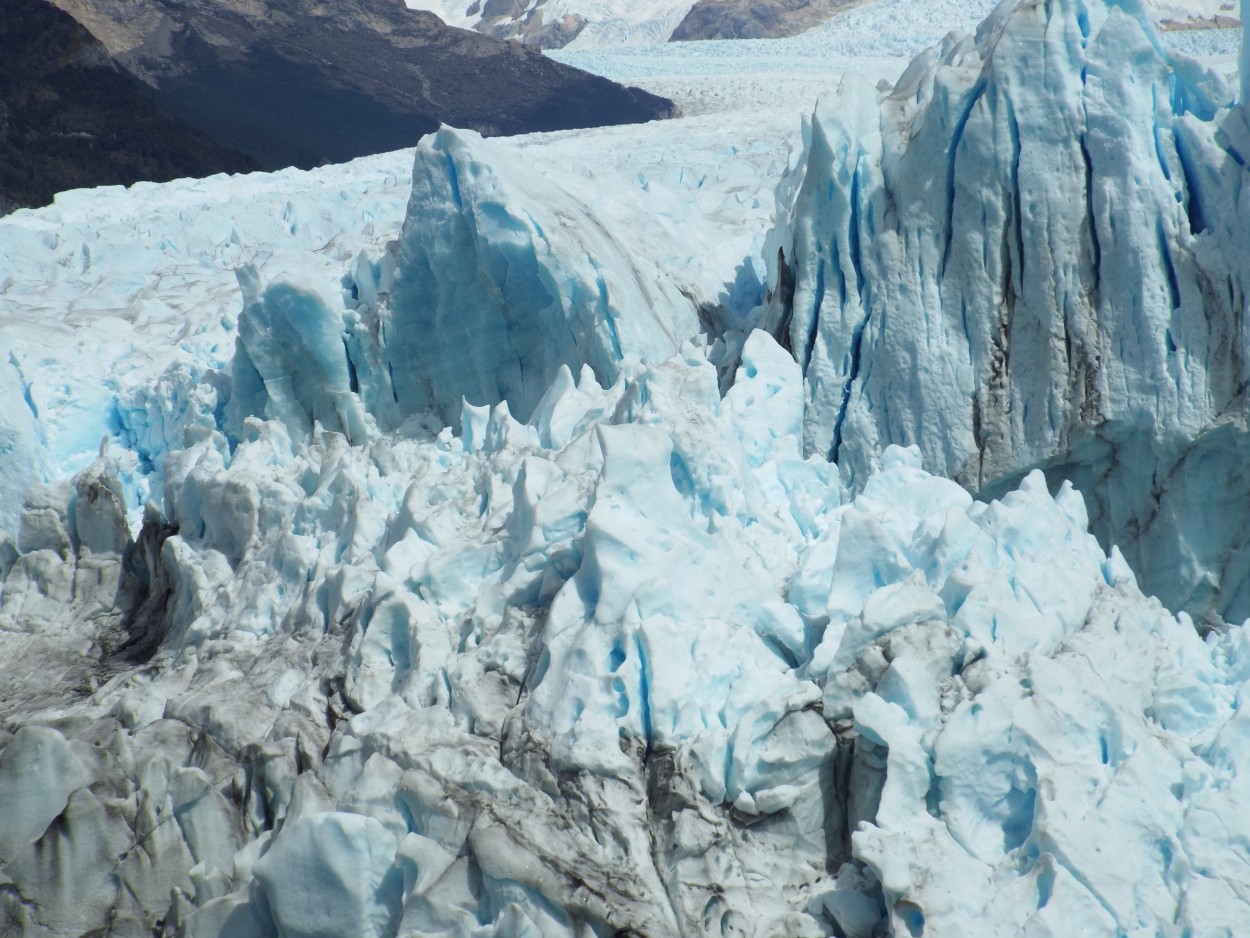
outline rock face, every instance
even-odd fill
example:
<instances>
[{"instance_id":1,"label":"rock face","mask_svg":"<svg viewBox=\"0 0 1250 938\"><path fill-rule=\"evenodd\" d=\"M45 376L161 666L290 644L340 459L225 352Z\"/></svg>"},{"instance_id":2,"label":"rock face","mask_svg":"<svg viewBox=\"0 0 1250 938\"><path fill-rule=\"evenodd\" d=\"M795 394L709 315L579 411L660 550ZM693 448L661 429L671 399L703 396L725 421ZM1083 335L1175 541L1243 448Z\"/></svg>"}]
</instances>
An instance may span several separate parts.
<instances>
[{"instance_id":1,"label":"rock face","mask_svg":"<svg viewBox=\"0 0 1250 938\"><path fill-rule=\"evenodd\" d=\"M733 39L777 38L796 35L823 22L840 9L855 5L856 0L744 0L697 0L672 34L671 41Z\"/></svg>"},{"instance_id":2,"label":"rock face","mask_svg":"<svg viewBox=\"0 0 1250 938\"><path fill-rule=\"evenodd\" d=\"M444 25L437 17L393 3L346 2L329 5L308 0L267 3L152 0L123 4L94 0L54 0L100 38L117 60L150 87L154 99L219 141L250 155L267 168L306 167L409 146L444 123L494 135L643 121L672 115L671 102L547 60L538 52Z\"/></svg>"},{"instance_id":3,"label":"rock face","mask_svg":"<svg viewBox=\"0 0 1250 938\"><path fill-rule=\"evenodd\" d=\"M82 26L44 0L10 0L0 11L0 43L6 51L0 66L0 214L16 208L48 204L56 192L69 189L241 171L259 168L250 158L217 143L151 101L140 85L115 64L105 48Z\"/></svg>"},{"instance_id":4,"label":"rock face","mask_svg":"<svg viewBox=\"0 0 1250 938\"><path fill-rule=\"evenodd\" d=\"M930 468L990 495L1040 467L1052 481L1071 479L1090 501L1093 528L1104 543L1119 544L1148 591L1174 607L1239 619L1250 614L1250 487L1246 473L1250 272L1250 139L1245 112L1216 78L1164 52L1138 7L1058 0L1003 8L971 38L953 40L916 61L890 93L849 84L814 116L804 176L791 180L793 206L767 248L776 273L768 324L793 350L806 375L805 446L838 462L852 482L865 476L882 444L919 444Z\"/></svg>"},{"instance_id":5,"label":"rock face","mask_svg":"<svg viewBox=\"0 0 1250 938\"><path fill-rule=\"evenodd\" d=\"M585 28L587 21L584 16L572 13L557 16L549 21L545 20L545 0L536 0L532 5L522 0L487 0L481 9L480 18L474 26L477 30L500 39L514 39L526 45L552 49L561 48L573 41Z\"/></svg>"}]
</instances>

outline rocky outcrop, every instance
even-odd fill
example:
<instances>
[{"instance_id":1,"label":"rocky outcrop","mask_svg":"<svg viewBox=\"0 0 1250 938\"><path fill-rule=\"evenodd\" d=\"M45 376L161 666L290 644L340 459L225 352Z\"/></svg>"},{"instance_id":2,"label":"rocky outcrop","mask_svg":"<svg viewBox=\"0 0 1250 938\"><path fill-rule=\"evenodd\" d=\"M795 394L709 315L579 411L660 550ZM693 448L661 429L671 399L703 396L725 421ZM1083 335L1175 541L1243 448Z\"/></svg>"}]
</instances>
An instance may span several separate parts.
<instances>
[{"instance_id":1,"label":"rocky outcrop","mask_svg":"<svg viewBox=\"0 0 1250 938\"><path fill-rule=\"evenodd\" d=\"M0 212L48 204L56 192L77 188L243 171L258 167L247 156L218 144L148 99L141 86L116 65L106 49L92 35L69 16L42 0L6 0L0 15L0 43L6 51L0 64Z\"/></svg>"},{"instance_id":2,"label":"rocky outcrop","mask_svg":"<svg viewBox=\"0 0 1250 938\"><path fill-rule=\"evenodd\" d=\"M330 5L304 0L269 3L150 0L118 5L100 0L54 0L100 38L117 60L148 86L154 99L219 141L250 155L266 168L307 167L410 146L443 123L496 135L645 121L672 115L671 102L546 59L539 51L447 26L433 14L407 10L402 3L372 3L356 0Z\"/></svg>"},{"instance_id":3,"label":"rocky outcrop","mask_svg":"<svg viewBox=\"0 0 1250 938\"><path fill-rule=\"evenodd\" d=\"M502 39L512 39L529 46L552 49L562 48L578 37L587 24L587 19L580 14L572 13L557 16L547 21L543 7L547 0L538 0L531 5L525 0L487 0L481 10L481 17L473 27L483 33Z\"/></svg>"},{"instance_id":4,"label":"rocky outcrop","mask_svg":"<svg viewBox=\"0 0 1250 938\"><path fill-rule=\"evenodd\" d=\"M670 41L725 39L779 38L796 35L823 22L840 9L855 5L859 0L751 0L698 0L672 34Z\"/></svg>"}]
</instances>

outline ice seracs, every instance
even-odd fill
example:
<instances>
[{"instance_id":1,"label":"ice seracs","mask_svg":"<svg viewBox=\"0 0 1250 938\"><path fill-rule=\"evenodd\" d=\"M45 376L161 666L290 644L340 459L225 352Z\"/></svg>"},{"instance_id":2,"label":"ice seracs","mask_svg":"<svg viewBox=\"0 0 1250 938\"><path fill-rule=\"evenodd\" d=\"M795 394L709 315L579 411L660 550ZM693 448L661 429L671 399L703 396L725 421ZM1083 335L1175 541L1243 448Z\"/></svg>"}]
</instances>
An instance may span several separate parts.
<instances>
[{"instance_id":1,"label":"ice seracs","mask_svg":"<svg viewBox=\"0 0 1250 938\"><path fill-rule=\"evenodd\" d=\"M769 322L804 366L807 388L806 446L839 462L852 480L863 477L885 443L918 444L930 468L985 493L997 492L1037 466L1055 483L1070 477L1091 501L1094 529L1105 542L1119 544L1149 590L1173 607L1236 618L1250 613L1244 476L1235 453L1245 448L1246 320L1250 258L1245 114L1219 79L1190 59L1164 51L1139 5L1061 2L1002 4L973 37L952 39L916 60L888 94L849 80L815 115L801 187L769 246L775 292Z\"/></svg>"},{"instance_id":2,"label":"ice seracs","mask_svg":"<svg viewBox=\"0 0 1250 938\"><path fill-rule=\"evenodd\" d=\"M506 402L514 415L527 420L562 368L575 373L588 366L601 384L612 385L628 362L665 360L686 340L706 330L721 336L738 326L737 349L748 310L761 292L755 267L743 254L761 240L765 223L759 201L747 211L747 225L733 225L719 201L736 197L734 175L759 159L748 154L708 155L712 172L651 180L643 170L622 181L608 168L580 173L473 133L444 128L417 147L412 194L401 236L376 258L361 254L337 288L316 288L279 273L268 284L252 269L239 274L245 293L234 372L230 432L237 437L238 414L282 415L296 433L308 432L313 422L360 440L366 412L386 430L430 412L441 425L457 425L463 401L478 406ZM303 378L297 363L306 358L317 363L319 379ZM696 191L695 206L682 203L683 189Z\"/></svg>"},{"instance_id":3,"label":"ice seracs","mask_svg":"<svg viewBox=\"0 0 1250 938\"><path fill-rule=\"evenodd\" d=\"M1028 184L996 203L997 120L1053 145L1052 163L1079 176L1082 146L1052 128L1115 98L1132 117L1137 91L1165 87L1158 154L1236 153L1239 115L1120 10L1053 2L995 16L982 31L920 60L885 104L913 118L909 146L899 123L884 122L876 88L847 93L812 128L805 175L796 174L781 197L797 206L767 248L788 347L745 327L768 200L750 198L775 153L699 147L705 162L671 165L671 139L651 151L615 129L594 168L567 158L576 140L484 141L452 130L428 140L416 155L406 220L393 202L344 184L292 198L278 231L271 214L170 208L168 246L112 254L97 238L93 262L104 309L123 307L105 351L133 344L93 420L117 423L110 446L82 454L86 430L54 404L97 374L52 368L17 411L50 475L15 504L16 536L0 544L0 802L20 808L20 823L0 825L0 923L26 935L83 935L105 922L117 933L224 936L1236 935L1250 910L1244 698L1250 648L1244 626L1218 624L1202 631L1143 594L1125 557L1094 539L1083 494L1068 484L1050 485L1041 471L1004 471L996 500L925 470L958 439L941 397L880 414L884 427L926 421L917 446L884 445L874 410L854 410L882 369L870 344L942 362L938 343L880 319L907 308L905 291L945 261L953 296L979 282L970 241L1012 268L1022 352L999 379L1003 395L1026 378L1051 391L1044 342L1026 345L1047 288L1069 299L1074 350L1086 294L1043 280L1029 253L983 235L1046 207L1077 233L1048 247L1078 283L1098 233L1099 283L1123 285L1130 248L1157 274L1164 245L1158 229L1115 228L1121 202L1103 191L1094 221ZM897 306L873 308L846 403L838 465L816 437L833 347L848 340L829 323L887 253L919 279L888 283ZM1124 204L1186 236L1170 255L1184 300L1183 273L1226 260L1243 216L1203 210L1206 230L1192 234L1192 204L1145 185ZM961 224L974 186L998 228L976 214L945 241L920 224L945 218L947 165L917 157L947 138L943 116L976 98L952 155ZM84 276L80 242L34 249L46 231L21 236L30 269L60 271L44 303L80 289ZM1184 194L1220 193L1240 175L1236 161L1166 163ZM1076 99L1029 97L1035 55ZM187 271L168 260L179 244L202 246L208 266ZM1097 372L1152 381L1148 355ZM1034 426L985 404L983 431ZM1202 431L1230 462L1243 450L1230 430ZM1129 152L1123 173L1156 171L1155 151ZM262 230L275 251L244 251L237 229ZM940 384L922 372L897 371L903 394ZM1179 313L1175 334L1228 353ZM1085 134L1092 167L1105 167L1112 143ZM16 373L43 353L36 341L15 345ZM1209 405L1173 394L1167 421ZM1149 291L1131 312L1154 316L1160 298Z\"/></svg>"},{"instance_id":4,"label":"ice seracs","mask_svg":"<svg viewBox=\"0 0 1250 938\"><path fill-rule=\"evenodd\" d=\"M6 704L17 731L0 756L0 787L41 808L6 840L7 919L33 934L68 934L105 915L147 929L159 920L189 936L325 934L570 935L630 929L642 934L871 935L887 920L894 932L989 933L1217 929L1244 916L1244 861L1224 846L1241 830L1237 690L1249 674L1241 628L1201 640L1192 624L1142 596L1122 559L1098 547L1074 489L1050 495L1040 474L990 505L920 468L920 451L890 448L857 497L845 501L835 466L801 454L803 386L798 364L765 333L752 334L732 390L722 399L715 368L695 344L660 365L630 365L611 389L562 369L526 425L501 406L464 409L460 435L302 432L278 415L245 417L237 443L210 429L166 462L164 507L133 545L112 492L107 456L65 492L32 493L26 512L33 530L2 588L6 650L57 673L57 657L18 629L34 623L72 676L73 648L94 648L96 691L16 683ZM39 862L55 844L64 860L54 870ZM308 355L305 377L326 376ZM39 720L18 716L42 699Z\"/></svg>"},{"instance_id":5,"label":"ice seracs","mask_svg":"<svg viewBox=\"0 0 1250 938\"><path fill-rule=\"evenodd\" d=\"M316 170L190 180L61 193L50 208L7 215L2 224L0 319L0 391L4 395L0 413L0 531L16 534L23 492L28 485L67 478L93 462L106 435L127 487L128 512L137 531L147 493L159 494L164 453L182 446L187 426L216 426L227 398L241 301L236 267L255 266L263 283L300 271L299 281L312 288L325 284L336 308L342 305L336 286L352 256L364 249L378 256L400 228L408 200L412 153L403 151Z\"/></svg>"}]
</instances>

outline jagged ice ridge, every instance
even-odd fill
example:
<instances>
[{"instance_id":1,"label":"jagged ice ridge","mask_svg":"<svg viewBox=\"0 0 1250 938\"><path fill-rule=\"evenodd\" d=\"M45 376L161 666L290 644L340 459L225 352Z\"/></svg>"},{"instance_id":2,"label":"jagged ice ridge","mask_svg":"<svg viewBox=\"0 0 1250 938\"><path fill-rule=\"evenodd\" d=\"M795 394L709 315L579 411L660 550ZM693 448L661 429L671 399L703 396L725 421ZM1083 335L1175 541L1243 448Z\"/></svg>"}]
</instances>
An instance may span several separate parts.
<instances>
[{"instance_id":1,"label":"jagged ice ridge","mask_svg":"<svg viewBox=\"0 0 1250 938\"><path fill-rule=\"evenodd\" d=\"M991 496L1038 467L1053 483L1070 478L1087 497L1100 541L1120 545L1148 592L1196 615L1240 620L1250 614L1250 556L1245 476L1250 194L1245 167L1250 144L1246 113L1220 81L1194 61L1164 50L1138 3L1047 2L1000 6L973 37L953 37L917 60L888 92L850 81L815 113L807 152L767 250L775 293L766 320L804 365L808 402L804 445L837 461L851 480L865 475L885 443L918 444L930 468Z\"/></svg>"}]
</instances>

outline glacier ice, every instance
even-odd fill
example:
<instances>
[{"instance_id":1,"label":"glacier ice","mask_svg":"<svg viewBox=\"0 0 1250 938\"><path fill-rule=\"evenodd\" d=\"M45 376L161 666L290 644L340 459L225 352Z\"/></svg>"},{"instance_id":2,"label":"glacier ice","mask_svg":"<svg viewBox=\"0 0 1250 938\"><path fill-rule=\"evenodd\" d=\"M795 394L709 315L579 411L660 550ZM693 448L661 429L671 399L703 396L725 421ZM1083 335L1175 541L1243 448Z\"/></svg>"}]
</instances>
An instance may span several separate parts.
<instances>
[{"instance_id":1,"label":"glacier ice","mask_svg":"<svg viewBox=\"0 0 1250 938\"><path fill-rule=\"evenodd\" d=\"M386 304L379 318L384 364L395 403L403 415L433 409L447 422L457 414L461 399L480 405L506 400L517 415L526 419L560 367L589 364L603 383L614 381L626 356L661 360L676 350L680 341L699 331L693 307L672 281L626 253L598 213L541 176L528 174L509 152L474 134L444 128L418 145L412 196Z\"/></svg>"},{"instance_id":2,"label":"glacier ice","mask_svg":"<svg viewBox=\"0 0 1250 938\"><path fill-rule=\"evenodd\" d=\"M360 439L366 418L388 430L432 412L438 425L458 425L462 401L481 406L505 401L514 415L526 420L563 367L574 373L587 365L604 386L613 383L629 361L661 361L702 330L739 347L762 289L750 252L763 239L766 206L742 206L743 175L752 182L771 148L714 150L703 158L702 173L652 154L663 174L653 179L635 166L630 178L605 186L604 171L569 172L556 153L543 157L469 132L444 128L417 147L411 199L400 237L377 256L359 255L337 291L247 269L240 273L244 294L228 426L236 439L242 415L281 416L298 433L314 423ZM300 380L296 361L314 359L323 375ZM751 223L728 217L725 202Z\"/></svg>"},{"instance_id":3,"label":"glacier ice","mask_svg":"<svg viewBox=\"0 0 1250 938\"><path fill-rule=\"evenodd\" d=\"M148 470L155 472L151 491L159 492L162 457L171 448L181 448L186 425L216 426L227 394L241 296L235 268L252 264L266 281L283 271L302 270L311 282L337 280L356 251L382 252L404 218L412 160L409 150L314 170L192 180L60 193L52 207L6 215L0 233L0 349L0 449L0 531L15 531L25 487L67 477L93 462L106 435L120 460L129 452L137 465L126 471L129 509L137 516L148 491Z\"/></svg>"},{"instance_id":4,"label":"glacier ice","mask_svg":"<svg viewBox=\"0 0 1250 938\"><path fill-rule=\"evenodd\" d=\"M69 508L112 489L116 463L106 454L71 486L30 496L31 540L3 584L0 636L12 661L39 662L40 678L5 694L9 721L42 700L42 717L10 737L0 758L0 788L25 805L26 827L5 828L5 919L30 934L67 934L107 915L133 929L161 926L187 935L612 934L870 935L886 921L896 934L1037 933L1220 933L1244 917L1246 861L1227 845L1242 835L1239 688L1250 676L1244 631L1234 627L1207 637L1141 594L1119 553L1105 554L1088 532L1084 501L1070 486L1051 497L1039 472L988 505L919 467L919 450L890 447L860 493L847 500L834 465L802 456L803 384L798 364L763 331L746 342L736 382L724 399L704 346L687 344L667 362L629 365L611 387L563 368L526 424L505 408L465 405L460 436L296 431L280 416L249 416L233 449L221 430L207 430L168 458L164 506L131 544L122 509L101 494L94 513ZM112 638L93 674L71 679L103 628ZM132 641L153 631L162 643L140 652Z\"/></svg>"},{"instance_id":5,"label":"glacier ice","mask_svg":"<svg viewBox=\"0 0 1250 938\"><path fill-rule=\"evenodd\" d=\"M1054 483L1071 478L1090 500L1094 529L1105 544L1119 544L1148 591L1172 607L1236 619L1249 614L1246 480L1239 455L1245 448L1247 270L1250 266L1246 114L1215 75L1161 47L1139 4L1064 2L1002 4L973 37L954 37L917 59L888 94L850 79L817 110L790 204L767 246L775 291L767 321L803 364L807 385L806 447L838 461L855 485L885 443L919 444L929 467L988 495L1000 492L1037 467Z\"/></svg>"},{"instance_id":6,"label":"glacier ice","mask_svg":"<svg viewBox=\"0 0 1250 938\"><path fill-rule=\"evenodd\" d=\"M160 494L164 453L183 447L184 430L226 424L234 435L240 411L264 412L263 402L226 411L240 310L238 268L259 298L270 286L288 288L287 297L341 311L343 289L357 292L348 304L367 320L394 272L396 237L406 217L414 165L412 150L312 170L63 194L49 209L6 216L0 236L7 250L0 252L0 348L1 424L0 529L14 532L25 486L70 476L93 461L106 434L119 458L132 454L136 465L124 470L132 527L137 528L146 497ZM638 128L605 128L590 134L554 134L482 142L506 155L491 171L509 192L514 182L593 207L611 253L644 259L642 285L664 297L680 291L684 310L707 309L727 326L735 326L762 294L758 247L770 223L772 180L786 164L791 122L774 116L748 145L717 116ZM627 284L636 278L630 271L608 269L607 278ZM458 136L479 166L474 137ZM361 325L356 330L364 347L376 344ZM514 199L507 207L523 218L523 203ZM455 262L470 271L475 260L464 256Z\"/></svg>"},{"instance_id":7,"label":"glacier ice","mask_svg":"<svg viewBox=\"0 0 1250 938\"><path fill-rule=\"evenodd\" d=\"M834 273L914 258L919 279L890 281L896 321L937 256L922 212L943 205L943 161L921 158L984 73L980 101L1029 102L1038 140L1064 140L1043 107L1073 104L1020 90L1037 50L1075 55L1089 66L1083 83L1065 66L1045 69L1117 128L1136 135L1141 94L1160 88L1160 148L1177 187L1106 191L1094 232L1126 204L1179 239L1176 282L1221 263L1237 278L1242 216L1219 207L1242 169L1214 158L1237 150L1240 114L1219 82L1160 50L1125 8L1057 1L998 12L976 40L953 40L919 60L890 97L850 84L811 124L807 157L779 192L787 220L764 242L771 201L756 190L785 161L775 146L730 144L715 121L597 132L598 150L573 135L508 143L446 129L411 153L305 174L170 187L163 211L147 221L124 193L100 193L115 221L98 227L80 194L1 228L15 250L1 261L8 289L32 300L0 326L13 351L0 372L11 449L0 460L0 531L0 704L0 929L22 934L234 936L945 935L1233 935L1244 929L1250 895L1244 688L1250 680L1250 641L1243 625L1196 624L1141 592L1128 556L1095 540L1083 490L1019 464L994 483L931 474L959 452L941 375L876 365L944 349L940 302L905 335L874 318L864 332L837 465L826 459L822 354L855 334L834 329ZM1001 125L972 108L955 151L956 213L993 188ZM1232 419L1185 443L1193 505L1216 474L1237 481L1240 426ZM1216 405L1166 390L1142 358L1120 357L1125 392L1173 394L1161 424L1177 435ZM748 332L761 263L780 250L771 326L795 277L790 329ZM1163 270L1158 227L1099 241L1100 274L1137 249L1139 272ZM1177 348L1206 350L1185 375L1198 388L1229 348L1176 312ZM973 213L946 264L961 275L928 300L975 282L966 241L993 227ZM1088 138L1092 163L1120 182L1157 160L1111 162L1112 143ZM1047 208L1081 234L1083 187ZM1126 483L1151 447L1115 439ZM1208 230L1194 236L1184 195L1198 192ZM1080 175L1079 149L1054 147L1050 163ZM1079 273L1084 239L1053 239ZM824 255L825 293L797 244ZM1234 531L1239 515L1210 511L1208 531ZM907 236L886 224L910 192ZM402 162L413 166L412 198L394 180ZM977 377L972 352L945 378ZM916 437L871 436L874 419ZM972 147L979 174L959 175Z\"/></svg>"}]
</instances>

